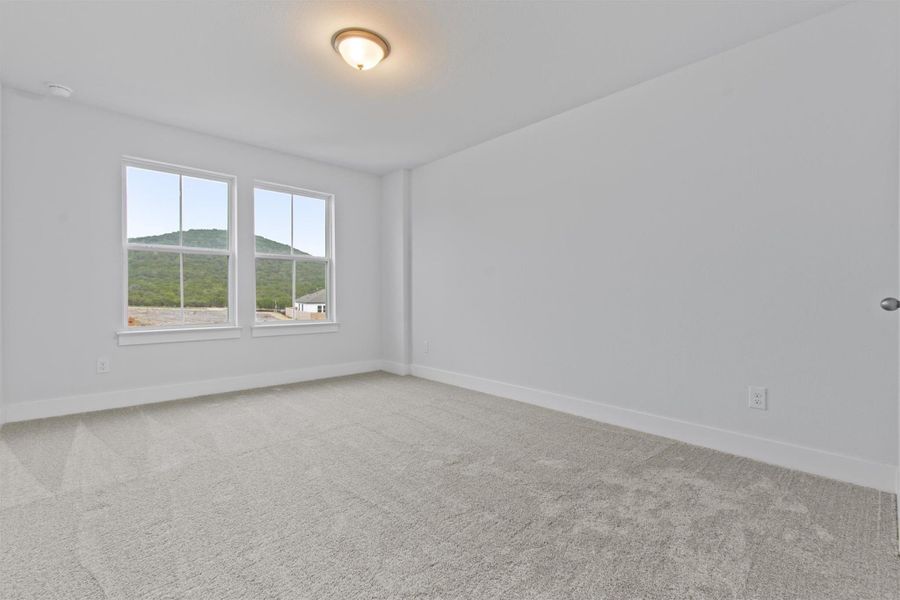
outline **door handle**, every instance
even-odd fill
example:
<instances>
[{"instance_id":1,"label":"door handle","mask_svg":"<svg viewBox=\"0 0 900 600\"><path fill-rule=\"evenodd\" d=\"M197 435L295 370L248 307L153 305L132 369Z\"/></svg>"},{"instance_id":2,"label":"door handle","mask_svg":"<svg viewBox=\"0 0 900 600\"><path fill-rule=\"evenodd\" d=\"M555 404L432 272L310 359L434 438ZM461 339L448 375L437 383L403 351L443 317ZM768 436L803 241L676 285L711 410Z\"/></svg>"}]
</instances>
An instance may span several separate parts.
<instances>
[{"instance_id":1,"label":"door handle","mask_svg":"<svg viewBox=\"0 0 900 600\"><path fill-rule=\"evenodd\" d=\"M886 311L896 311L900 306L900 300L892 297L888 297L883 299L880 304L881 308Z\"/></svg>"}]
</instances>

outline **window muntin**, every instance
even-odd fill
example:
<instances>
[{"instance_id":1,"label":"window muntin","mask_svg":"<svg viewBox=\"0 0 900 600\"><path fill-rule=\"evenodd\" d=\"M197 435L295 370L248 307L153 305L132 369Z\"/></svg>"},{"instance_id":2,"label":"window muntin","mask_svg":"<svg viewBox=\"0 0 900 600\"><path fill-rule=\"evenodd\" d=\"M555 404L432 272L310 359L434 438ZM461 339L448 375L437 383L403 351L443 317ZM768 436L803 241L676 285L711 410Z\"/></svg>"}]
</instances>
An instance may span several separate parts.
<instances>
[{"instance_id":1,"label":"window muntin","mask_svg":"<svg viewBox=\"0 0 900 600\"><path fill-rule=\"evenodd\" d=\"M258 184L254 187L256 314L257 323L273 324L335 322L334 297L334 264L332 248L332 235L333 195L270 184Z\"/></svg>"},{"instance_id":2,"label":"window muntin","mask_svg":"<svg viewBox=\"0 0 900 600\"><path fill-rule=\"evenodd\" d=\"M234 179L225 175L127 158L124 162L124 191L126 268L125 325L130 330L234 325L236 321L233 209Z\"/></svg>"}]
</instances>

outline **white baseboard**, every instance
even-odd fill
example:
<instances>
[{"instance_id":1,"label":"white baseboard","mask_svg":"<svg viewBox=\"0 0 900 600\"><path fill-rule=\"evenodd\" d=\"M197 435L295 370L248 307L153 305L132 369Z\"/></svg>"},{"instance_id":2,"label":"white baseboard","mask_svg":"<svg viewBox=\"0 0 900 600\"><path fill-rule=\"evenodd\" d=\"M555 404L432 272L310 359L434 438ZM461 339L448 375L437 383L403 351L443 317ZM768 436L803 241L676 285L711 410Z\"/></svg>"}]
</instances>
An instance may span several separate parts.
<instances>
[{"instance_id":1,"label":"white baseboard","mask_svg":"<svg viewBox=\"0 0 900 600\"><path fill-rule=\"evenodd\" d=\"M411 365L411 373L415 376L519 401L571 414L749 458L771 464L893 493L897 492L898 468L894 465L880 463L827 451L689 422L561 394L419 365Z\"/></svg>"},{"instance_id":2,"label":"white baseboard","mask_svg":"<svg viewBox=\"0 0 900 600\"><path fill-rule=\"evenodd\" d=\"M409 375L411 372L409 363L407 364L391 361L381 361L381 370L394 374L404 376Z\"/></svg>"},{"instance_id":3,"label":"white baseboard","mask_svg":"<svg viewBox=\"0 0 900 600\"><path fill-rule=\"evenodd\" d=\"M749 458L772 464L894 493L900 492L900 473L896 466L670 418L575 397L420 365L409 365L388 361L372 360L291 370L80 395L0 405L0 423L21 421L139 405L220 393L382 370L399 375L411 374L424 378L532 404Z\"/></svg>"},{"instance_id":4,"label":"white baseboard","mask_svg":"<svg viewBox=\"0 0 900 600\"><path fill-rule=\"evenodd\" d=\"M147 404L206 395L348 375L382 370L382 360L372 360L281 371L246 375L131 389L79 395L8 404L4 406L6 422L14 422Z\"/></svg>"}]
</instances>

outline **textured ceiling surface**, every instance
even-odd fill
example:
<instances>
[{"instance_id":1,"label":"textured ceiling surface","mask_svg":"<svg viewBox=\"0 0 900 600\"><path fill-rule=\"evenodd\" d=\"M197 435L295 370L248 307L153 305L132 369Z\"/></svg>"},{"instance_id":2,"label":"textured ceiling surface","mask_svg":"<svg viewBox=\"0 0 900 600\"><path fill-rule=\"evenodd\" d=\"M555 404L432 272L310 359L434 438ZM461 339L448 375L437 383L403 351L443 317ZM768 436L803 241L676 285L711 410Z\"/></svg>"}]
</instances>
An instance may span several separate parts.
<instances>
[{"instance_id":1,"label":"textured ceiling surface","mask_svg":"<svg viewBox=\"0 0 900 600\"><path fill-rule=\"evenodd\" d=\"M27 91L43 92L44 81L57 81L75 88L77 101L170 124L375 173L422 164L827 12L842 2L795 0L775 2L736 0L725 2L214 2L0 2L0 76L5 84ZM349 25L376 29L392 43L392 55L378 67L360 74L346 65L329 45L333 32Z\"/></svg>"}]
</instances>

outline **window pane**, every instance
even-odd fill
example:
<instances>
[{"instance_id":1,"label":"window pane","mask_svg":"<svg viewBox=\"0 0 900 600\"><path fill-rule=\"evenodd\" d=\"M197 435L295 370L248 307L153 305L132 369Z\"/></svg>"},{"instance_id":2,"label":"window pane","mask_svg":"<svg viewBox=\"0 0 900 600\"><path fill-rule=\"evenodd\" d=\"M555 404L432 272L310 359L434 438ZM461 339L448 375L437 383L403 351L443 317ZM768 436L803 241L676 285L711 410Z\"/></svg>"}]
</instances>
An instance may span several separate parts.
<instances>
[{"instance_id":1,"label":"window pane","mask_svg":"<svg viewBox=\"0 0 900 600\"><path fill-rule=\"evenodd\" d=\"M285 313L287 308L291 307L293 260L265 259L256 259L256 289L257 321L271 321L284 320L289 318Z\"/></svg>"},{"instance_id":2,"label":"window pane","mask_svg":"<svg viewBox=\"0 0 900 600\"><path fill-rule=\"evenodd\" d=\"M197 255L185 253L183 257L184 295L184 322L191 324L212 324L228 322L228 256Z\"/></svg>"},{"instance_id":3,"label":"window pane","mask_svg":"<svg viewBox=\"0 0 900 600\"><path fill-rule=\"evenodd\" d=\"M327 286L327 262L301 262L296 263L296 297L291 316L295 320L324 320L328 319Z\"/></svg>"},{"instance_id":4,"label":"window pane","mask_svg":"<svg viewBox=\"0 0 900 600\"><path fill-rule=\"evenodd\" d=\"M127 235L130 242L174 245L179 245L179 175L129 166L126 170Z\"/></svg>"},{"instance_id":5,"label":"window pane","mask_svg":"<svg viewBox=\"0 0 900 600\"><path fill-rule=\"evenodd\" d=\"M136 251L131 249L128 253L128 326L133 327L147 327L178 324L182 322L180 288L180 258L178 253Z\"/></svg>"},{"instance_id":6,"label":"window pane","mask_svg":"<svg viewBox=\"0 0 900 600\"><path fill-rule=\"evenodd\" d=\"M326 201L322 199L293 195L294 205L294 247L299 254L306 254L318 257L325 257L326 235Z\"/></svg>"},{"instance_id":7,"label":"window pane","mask_svg":"<svg viewBox=\"0 0 900 600\"><path fill-rule=\"evenodd\" d=\"M291 254L291 195L257 188L254 192L256 248L258 253L279 254Z\"/></svg>"},{"instance_id":8,"label":"window pane","mask_svg":"<svg viewBox=\"0 0 900 600\"><path fill-rule=\"evenodd\" d=\"M184 176L182 180L182 213L183 245L195 247L226 249L228 245L228 186L226 182L194 177Z\"/></svg>"}]
</instances>

